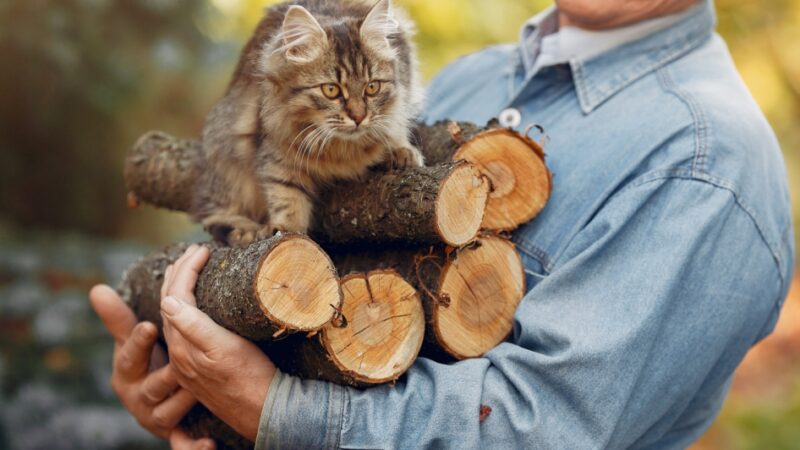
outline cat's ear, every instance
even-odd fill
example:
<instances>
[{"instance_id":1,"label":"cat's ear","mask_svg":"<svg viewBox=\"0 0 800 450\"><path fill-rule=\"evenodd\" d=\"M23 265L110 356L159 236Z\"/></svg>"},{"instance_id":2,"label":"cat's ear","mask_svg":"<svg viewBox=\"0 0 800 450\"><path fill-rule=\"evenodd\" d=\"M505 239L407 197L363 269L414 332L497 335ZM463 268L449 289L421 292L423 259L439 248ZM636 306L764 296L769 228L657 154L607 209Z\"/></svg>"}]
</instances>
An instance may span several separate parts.
<instances>
[{"instance_id":1,"label":"cat's ear","mask_svg":"<svg viewBox=\"0 0 800 450\"><path fill-rule=\"evenodd\" d=\"M360 29L360 36L363 43L390 58L395 56L395 51L391 46L388 39L389 36L399 31L399 23L394 17L390 0L379 0L372 8L366 17Z\"/></svg>"},{"instance_id":2,"label":"cat's ear","mask_svg":"<svg viewBox=\"0 0 800 450\"><path fill-rule=\"evenodd\" d=\"M327 35L319 23L308 10L298 5L293 5L287 10L282 27L282 45L279 49L284 52L287 59L296 62L308 62L316 58L320 54L327 44Z\"/></svg>"}]
</instances>

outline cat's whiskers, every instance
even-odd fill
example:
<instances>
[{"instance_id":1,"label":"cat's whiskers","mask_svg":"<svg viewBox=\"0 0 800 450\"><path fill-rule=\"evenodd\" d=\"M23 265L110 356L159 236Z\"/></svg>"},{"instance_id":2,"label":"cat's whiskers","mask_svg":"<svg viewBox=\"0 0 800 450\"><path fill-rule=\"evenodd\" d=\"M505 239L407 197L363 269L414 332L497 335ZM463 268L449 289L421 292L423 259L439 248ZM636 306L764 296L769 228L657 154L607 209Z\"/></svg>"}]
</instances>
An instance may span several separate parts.
<instances>
[{"instance_id":1,"label":"cat's whiskers","mask_svg":"<svg viewBox=\"0 0 800 450\"><path fill-rule=\"evenodd\" d=\"M316 160L315 161L315 165L319 165L319 159L320 157L327 147L328 143L330 142L334 135L334 131L332 127L336 125L336 120L331 119L327 119L325 122L326 125L328 125L325 129L326 131L325 136L317 152Z\"/></svg>"},{"instance_id":2,"label":"cat's whiskers","mask_svg":"<svg viewBox=\"0 0 800 450\"><path fill-rule=\"evenodd\" d=\"M306 134L303 138L298 146L294 150L293 166L293 170L296 170L298 167L298 160L302 161L302 156L304 144L308 138L316 129L315 124L311 124L306 127L296 136L292 142L289 147L290 151L292 149L296 140L310 129L312 129L311 132Z\"/></svg>"},{"instance_id":3,"label":"cat's whiskers","mask_svg":"<svg viewBox=\"0 0 800 450\"><path fill-rule=\"evenodd\" d=\"M308 134L304 137L299 146L297 152L295 160L295 168L302 168L304 159L308 160L312 146L318 135L322 132L320 128L316 127ZM306 165L306 173L310 175L307 163ZM298 166L297 161L299 157L299 164Z\"/></svg>"},{"instance_id":4,"label":"cat's whiskers","mask_svg":"<svg viewBox=\"0 0 800 450\"><path fill-rule=\"evenodd\" d=\"M325 129L321 127L317 127L310 135L308 145L304 148L305 164L306 173L310 178L311 174L310 166L311 162L311 158L318 147L321 139L325 134Z\"/></svg>"}]
</instances>

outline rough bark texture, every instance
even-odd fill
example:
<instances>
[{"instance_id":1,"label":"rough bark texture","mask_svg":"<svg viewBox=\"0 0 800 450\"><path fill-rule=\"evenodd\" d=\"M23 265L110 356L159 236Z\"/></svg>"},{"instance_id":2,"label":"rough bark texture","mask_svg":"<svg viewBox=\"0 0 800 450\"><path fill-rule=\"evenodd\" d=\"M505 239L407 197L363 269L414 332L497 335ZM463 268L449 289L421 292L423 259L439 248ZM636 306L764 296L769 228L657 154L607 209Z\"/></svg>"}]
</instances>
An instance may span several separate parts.
<instances>
[{"instance_id":1,"label":"rough bark texture","mask_svg":"<svg viewBox=\"0 0 800 450\"><path fill-rule=\"evenodd\" d=\"M203 155L200 142L176 138L163 132L151 131L142 136L133 147L126 159L124 170L124 176L129 192L129 206L135 206L142 202L177 211L190 211L196 180L201 177Z\"/></svg>"},{"instance_id":2,"label":"rough bark texture","mask_svg":"<svg viewBox=\"0 0 800 450\"><path fill-rule=\"evenodd\" d=\"M211 438L215 441L217 450L245 450L254 448L254 443L240 435L232 428L220 419L212 414L203 404L197 403L187 414L181 421L180 426L191 436L196 439L207 437Z\"/></svg>"},{"instance_id":3,"label":"rough bark texture","mask_svg":"<svg viewBox=\"0 0 800 450\"><path fill-rule=\"evenodd\" d=\"M299 235L284 234L241 248L231 248L209 243L211 254L208 262L199 275L195 292L198 307L220 325L252 341L272 340L274 334L282 330L294 331L284 323L276 322L259 302L255 289L255 279L267 255L278 246L292 239L308 239ZM129 268L123 277L119 291L140 320L152 321L161 329L160 301L160 290L166 268L182 255L189 244L175 244L146 256ZM339 308L341 296L336 298L318 300ZM331 307L331 319L335 311ZM336 274L332 272L330 276L335 278Z\"/></svg>"},{"instance_id":4,"label":"rough bark texture","mask_svg":"<svg viewBox=\"0 0 800 450\"><path fill-rule=\"evenodd\" d=\"M432 125L417 124L413 134L414 140L424 155L426 164L431 165L439 164L453 160L453 156L462 144L472 139L484 131L501 128L497 120L493 119L484 127L468 122L458 122L447 120L439 121Z\"/></svg>"},{"instance_id":5,"label":"rough bark texture","mask_svg":"<svg viewBox=\"0 0 800 450\"><path fill-rule=\"evenodd\" d=\"M341 385L362 388L377 384L379 382L366 382L358 379L351 374L336 365L332 360L322 341L324 331L310 338L304 335L291 335L286 338L261 346L270 357L275 365L283 372L305 379L312 379L331 382Z\"/></svg>"},{"instance_id":6,"label":"rough bark texture","mask_svg":"<svg viewBox=\"0 0 800 450\"><path fill-rule=\"evenodd\" d=\"M255 279L267 254L290 239L308 239L299 235L285 234L241 248L224 247L217 244L207 244L212 250L208 263L199 275L195 293L198 307L220 325L252 341L263 343L274 339L276 332L286 329L286 324L277 323L264 311L255 294ZM189 244L175 244L145 257L133 265L124 276L120 288L122 296L134 311L139 319L155 322L161 334L162 324L160 309L160 290L167 266L179 258L187 248ZM212 437L217 443L219 449L237 449L252 448L253 444L242 437L208 411L204 406L198 404L183 420L182 425L195 437ZM313 345L304 332L291 338L299 343L297 348L286 348L287 352ZM331 318L341 303L340 291L336 298L319 299L331 305ZM312 373L301 368L302 361L294 361L298 372ZM275 361L286 360L280 355L276 354ZM281 366L288 372L295 367ZM330 381L340 381L331 376Z\"/></svg>"},{"instance_id":7,"label":"rough bark texture","mask_svg":"<svg viewBox=\"0 0 800 450\"><path fill-rule=\"evenodd\" d=\"M437 202L440 208L450 207L459 208L464 205L442 205L440 197L441 188L455 170L464 166L466 162L445 162L434 166L407 169L385 173L377 173L366 181L343 183L326 193L321 203L320 225L318 232L323 240L336 245L370 242L378 243L387 242L433 243L443 242L453 245L461 245L466 242L454 242L450 231L439 227L437 215ZM478 233L480 218L475 224L473 237ZM484 197L480 213L486 202ZM471 201L465 198L461 201ZM474 174L479 177L477 170Z\"/></svg>"}]
</instances>

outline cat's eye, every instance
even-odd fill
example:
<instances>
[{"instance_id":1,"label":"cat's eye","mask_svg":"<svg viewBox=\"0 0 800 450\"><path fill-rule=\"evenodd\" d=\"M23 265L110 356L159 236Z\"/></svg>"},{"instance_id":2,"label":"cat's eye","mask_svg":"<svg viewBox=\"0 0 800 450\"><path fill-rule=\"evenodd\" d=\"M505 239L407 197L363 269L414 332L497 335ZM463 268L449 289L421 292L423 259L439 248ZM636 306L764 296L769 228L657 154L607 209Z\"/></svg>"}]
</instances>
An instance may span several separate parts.
<instances>
[{"instance_id":1,"label":"cat's eye","mask_svg":"<svg viewBox=\"0 0 800 450\"><path fill-rule=\"evenodd\" d=\"M379 81L373 81L369 83L368 83L365 89L365 91L366 95L373 96L380 92L381 88L381 82Z\"/></svg>"},{"instance_id":2,"label":"cat's eye","mask_svg":"<svg viewBox=\"0 0 800 450\"><path fill-rule=\"evenodd\" d=\"M341 92L340 88L337 84L329 83L321 85L321 89L323 93L327 98L332 99L338 98Z\"/></svg>"}]
</instances>

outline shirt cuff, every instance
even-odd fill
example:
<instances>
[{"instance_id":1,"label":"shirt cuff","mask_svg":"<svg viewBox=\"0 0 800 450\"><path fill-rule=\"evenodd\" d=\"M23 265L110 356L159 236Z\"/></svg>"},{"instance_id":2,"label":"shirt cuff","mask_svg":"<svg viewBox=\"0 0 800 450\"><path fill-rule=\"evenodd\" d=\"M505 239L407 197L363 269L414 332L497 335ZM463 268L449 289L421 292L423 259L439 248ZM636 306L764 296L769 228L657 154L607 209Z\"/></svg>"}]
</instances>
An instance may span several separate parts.
<instances>
[{"instance_id":1,"label":"shirt cuff","mask_svg":"<svg viewBox=\"0 0 800 450\"><path fill-rule=\"evenodd\" d=\"M338 448L347 398L346 388L331 383L312 380L303 380L283 373L277 370L270 385L269 392L262 411L256 441L255 450L293 448Z\"/></svg>"}]
</instances>

